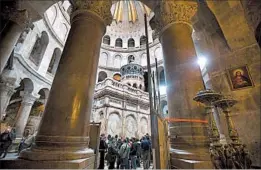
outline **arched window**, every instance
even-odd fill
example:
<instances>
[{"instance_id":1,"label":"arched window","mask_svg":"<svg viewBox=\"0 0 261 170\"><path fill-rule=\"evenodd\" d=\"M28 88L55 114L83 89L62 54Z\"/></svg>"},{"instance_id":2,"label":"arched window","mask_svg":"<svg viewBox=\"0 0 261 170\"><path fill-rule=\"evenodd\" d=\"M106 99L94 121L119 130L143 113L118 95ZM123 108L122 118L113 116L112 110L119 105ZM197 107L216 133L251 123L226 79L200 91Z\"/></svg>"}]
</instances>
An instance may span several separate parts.
<instances>
[{"instance_id":1,"label":"arched window","mask_svg":"<svg viewBox=\"0 0 261 170\"><path fill-rule=\"evenodd\" d=\"M107 77L107 73L103 71L101 71L100 73L99 71L98 78L98 82L100 82L106 79Z\"/></svg>"},{"instance_id":2,"label":"arched window","mask_svg":"<svg viewBox=\"0 0 261 170\"><path fill-rule=\"evenodd\" d=\"M142 89L142 85L140 84L139 88Z\"/></svg>"},{"instance_id":3,"label":"arched window","mask_svg":"<svg viewBox=\"0 0 261 170\"><path fill-rule=\"evenodd\" d=\"M134 88L137 88L137 84L135 82L133 85Z\"/></svg>"},{"instance_id":4,"label":"arched window","mask_svg":"<svg viewBox=\"0 0 261 170\"><path fill-rule=\"evenodd\" d=\"M129 55L131 56L128 56L128 63L133 63L135 61L135 57L133 55Z\"/></svg>"},{"instance_id":5,"label":"arched window","mask_svg":"<svg viewBox=\"0 0 261 170\"><path fill-rule=\"evenodd\" d=\"M108 54L104 52L103 52L100 57L99 61L99 65L102 66L107 66L108 56Z\"/></svg>"},{"instance_id":6,"label":"arched window","mask_svg":"<svg viewBox=\"0 0 261 170\"><path fill-rule=\"evenodd\" d=\"M131 86L130 82L129 84L128 82L127 85Z\"/></svg>"},{"instance_id":7,"label":"arched window","mask_svg":"<svg viewBox=\"0 0 261 170\"><path fill-rule=\"evenodd\" d=\"M135 42L133 38L130 38L128 41L128 47L135 47Z\"/></svg>"},{"instance_id":8,"label":"arched window","mask_svg":"<svg viewBox=\"0 0 261 170\"><path fill-rule=\"evenodd\" d=\"M41 37L37 39L35 43L32 51L29 58L36 66L39 66L41 62L44 55L46 49L49 42L49 38L47 33L44 31L43 33L42 31Z\"/></svg>"},{"instance_id":9,"label":"arched window","mask_svg":"<svg viewBox=\"0 0 261 170\"><path fill-rule=\"evenodd\" d=\"M117 37L115 44L116 47L122 47L122 39L118 38Z\"/></svg>"},{"instance_id":10,"label":"arched window","mask_svg":"<svg viewBox=\"0 0 261 170\"><path fill-rule=\"evenodd\" d=\"M114 64L113 64L115 68L120 68L121 67L121 63L122 59L120 55L116 55L114 59Z\"/></svg>"},{"instance_id":11,"label":"arched window","mask_svg":"<svg viewBox=\"0 0 261 170\"><path fill-rule=\"evenodd\" d=\"M56 48L53 53L49 66L47 71L52 74L55 74L58 67L59 62L61 57L61 50L58 48Z\"/></svg>"},{"instance_id":12,"label":"arched window","mask_svg":"<svg viewBox=\"0 0 261 170\"><path fill-rule=\"evenodd\" d=\"M141 36L140 41L140 46L142 46L146 44L146 37L145 36Z\"/></svg>"},{"instance_id":13,"label":"arched window","mask_svg":"<svg viewBox=\"0 0 261 170\"><path fill-rule=\"evenodd\" d=\"M110 45L110 37L107 35L103 37L103 43L109 45Z\"/></svg>"}]
</instances>

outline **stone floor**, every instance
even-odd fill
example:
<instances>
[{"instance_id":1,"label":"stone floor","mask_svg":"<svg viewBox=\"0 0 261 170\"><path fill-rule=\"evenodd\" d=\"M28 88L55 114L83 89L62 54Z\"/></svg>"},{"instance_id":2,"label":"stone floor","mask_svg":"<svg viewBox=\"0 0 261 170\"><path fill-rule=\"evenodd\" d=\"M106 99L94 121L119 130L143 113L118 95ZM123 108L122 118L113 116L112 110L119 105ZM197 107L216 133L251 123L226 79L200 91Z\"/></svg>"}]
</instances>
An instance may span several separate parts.
<instances>
[{"instance_id":1,"label":"stone floor","mask_svg":"<svg viewBox=\"0 0 261 170\"><path fill-rule=\"evenodd\" d=\"M18 154L16 153L8 153L5 158L1 159L0 160L3 160L13 158L17 158L18 156ZM143 165L141 161L141 167L139 168L136 169L138 170L142 170L143 169ZM108 170L108 167L106 163L105 164L105 168L104 169ZM149 169L153 169L152 164L151 165Z\"/></svg>"}]
</instances>

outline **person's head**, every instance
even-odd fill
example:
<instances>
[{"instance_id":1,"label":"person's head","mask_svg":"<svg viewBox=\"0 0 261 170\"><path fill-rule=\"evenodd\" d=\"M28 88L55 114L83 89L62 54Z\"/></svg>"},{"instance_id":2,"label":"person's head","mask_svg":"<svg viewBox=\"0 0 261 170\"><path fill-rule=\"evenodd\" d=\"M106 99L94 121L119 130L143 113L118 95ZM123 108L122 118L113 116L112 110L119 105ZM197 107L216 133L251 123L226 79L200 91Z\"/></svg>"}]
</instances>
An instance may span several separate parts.
<instances>
[{"instance_id":1,"label":"person's head","mask_svg":"<svg viewBox=\"0 0 261 170\"><path fill-rule=\"evenodd\" d=\"M236 74L236 76L241 76L243 74L239 71L237 71Z\"/></svg>"},{"instance_id":2,"label":"person's head","mask_svg":"<svg viewBox=\"0 0 261 170\"><path fill-rule=\"evenodd\" d=\"M109 141L111 137L111 136L109 133L108 138Z\"/></svg>"},{"instance_id":3,"label":"person's head","mask_svg":"<svg viewBox=\"0 0 261 170\"><path fill-rule=\"evenodd\" d=\"M118 135L115 135L116 140L118 137Z\"/></svg>"},{"instance_id":4,"label":"person's head","mask_svg":"<svg viewBox=\"0 0 261 170\"><path fill-rule=\"evenodd\" d=\"M127 140L125 139L124 138L123 143L127 143Z\"/></svg>"},{"instance_id":5,"label":"person's head","mask_svg":"<svg viewBox=\"0 0 261 170\"><path fill-rule=\"evenodd\" d=\"M146 139L144 135L142 138L142 140L145 140Z\"/></svg>"},{"instance_id":6,"label":"person's head","mask_svg":"<svg viewBox=\"0 0 261 170\"><path fill-rule=\"evenodd\" d=\"M150 140L150 137L148 136L145 137L147 138L145 139Z\"/></svg>"}]
</instances>

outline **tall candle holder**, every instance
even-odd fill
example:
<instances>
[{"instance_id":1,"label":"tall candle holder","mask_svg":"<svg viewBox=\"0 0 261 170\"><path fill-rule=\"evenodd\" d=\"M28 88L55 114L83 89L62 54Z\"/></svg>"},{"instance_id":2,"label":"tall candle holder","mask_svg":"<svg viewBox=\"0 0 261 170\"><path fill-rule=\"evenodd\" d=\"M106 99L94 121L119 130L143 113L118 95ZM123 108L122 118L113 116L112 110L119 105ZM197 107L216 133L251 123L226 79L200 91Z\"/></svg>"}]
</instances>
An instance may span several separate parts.
<instances>
[{"instance_id":1,"label":"tall candle holder","mask_svg":"<svg viewBox=\"0 0 261 170\"><path fill-rule=\"evenodd\" d=\"M210 141L213 146L218 146L220 145L219 140L220 142L220 135L215 121L213 115L213 109L214 107L212 103L222 98L222 95L210 89L205 89L207 90L202 90L197 93L197 95L192 99L198 102L203 103L205 106L206 116L208 120L209 128L209 135Z\"/></svg>"},{"instance_id":2,"label":"tall candle holder","mask_svg":"<svg viewBox=\"0 0 261 170\"><path fill-rule=\"evenodd\" d=\"M238 132L237 131L231 117L231 108L238 102L230 97L223 97L223 98L216 101L213 104L218 107L222 109L224 114L225 114L227 124L228 128L228 133L233 145L240 145Z\"/></svg>"}]
</instances>

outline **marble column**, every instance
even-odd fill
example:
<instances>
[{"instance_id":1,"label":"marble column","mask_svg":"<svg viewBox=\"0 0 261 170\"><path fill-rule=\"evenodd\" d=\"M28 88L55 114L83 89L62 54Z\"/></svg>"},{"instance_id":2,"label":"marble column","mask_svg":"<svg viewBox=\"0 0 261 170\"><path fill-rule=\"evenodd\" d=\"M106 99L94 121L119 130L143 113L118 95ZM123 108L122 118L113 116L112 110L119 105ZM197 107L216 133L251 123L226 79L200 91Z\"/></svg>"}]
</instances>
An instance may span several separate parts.
<instances>
[{"instance_id":1,"label":"marble column","mask_svg":"<svg viewBox=\"0 0 261 170\"><path fill-rule=\"evenodd\" d=\"M0 85L0 120L2 120L5 115L5 112L11 98L11 97L15 91L14 89L15 87L11 84L13 83L5 82L1 82Z\"/></svg>"},{"instance_id":2,"label":"marble column","mask_svg":"<svg viewBox=\"0 0 261 170\"><path fill-rule=\"evenodd\" d=\"M50 92L38 133L36 137L35 146L31 150L25 151L20 154L20 158L38 162L44 161L40 168L50 167L48 168L70 168L74 167L81 168L93 168L94 155L92 150L88 148L89 140L89 136L90 120L93 98L97 69L102 38L106 31L106 26L111 23L111 1L107 0L101 1L86 1L78 0L75 4L76 11L73 12L71 18L71 27L58 68ZM60 161L68 161L65 165ZM30 167L40 167L35 164ZM70 161L71 160L78 160L76 161Z\"/></svg>"},{"instance_id":3,"label":"marble column","mask_svg":"<svg viewBox=\"0 0 261 170\"><path fill-rule=\"evenodd\" d=\"M0 72L1 74L3 70L14 48L17 42L27 23L28 19L28 14L26 10L17 10L15 11L9 12L6 17L11 21L10 24L11 24L9 30L8 30L6 35L2 37L2 38L0 41Z\"/></svg>"},{"instance_id":4,"label":"marble column","mask_svg":"<svg viewBox=\"0 0 261 170\"><path fill-rule=\"evenodd\" d=\"M172 163L176 165L177 168L192 168L191 166L197 166L197 168L210 168L211 164L209 160L208 149L207 124L201 123L196 123L200 120L204 120L204 108L192 99L198 91L204 89L200 69L197 63L197 57L192 38L192 34L191 17L196 13L197 7L196 1L174 1L162 1L157 8L155 8L154 28L159 36L159 39L162 45L164 60L164 66L166 75L167 91L168 106L170 117L183 120L184 121L172 121L170 128L171 137L170 142L172 148L186 151L182 154L176 153L172 153ZM180 159L200 160L207 162L202 164L184 162ZM153 22L151 22L153 28ZM189 153L189 155L184 153Z\"/></svg>"},{"instance_id":5,"label":"marble column","mask_svg":"<svg viewBox=\"0 0 261 170\"><path fill-rule=\"evenodd\" d=\"M38 94L34 94L26 92L24 92L20 95L22 96L22 101L18 111L15 125L16 131L16 137L18 138L22 138L23 136L24 130L26 126L31 110L34 103L36 99L40 97Z\"/></svg>"}]
</instances>

